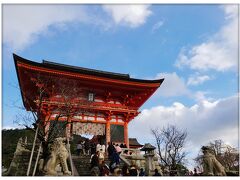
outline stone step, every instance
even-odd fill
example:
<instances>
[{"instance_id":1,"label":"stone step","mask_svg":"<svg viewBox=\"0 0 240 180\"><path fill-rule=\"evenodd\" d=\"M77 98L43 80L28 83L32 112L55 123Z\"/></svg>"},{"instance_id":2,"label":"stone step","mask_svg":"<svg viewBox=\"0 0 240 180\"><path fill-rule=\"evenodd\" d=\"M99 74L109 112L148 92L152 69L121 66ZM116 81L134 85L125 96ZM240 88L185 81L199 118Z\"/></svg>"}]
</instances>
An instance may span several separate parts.
<instances>
[{"instance_id":1,"label":"stone step","mask_svg":"<svg viewBox=\"0 0 240 180\"><path fill-rule=\"evenodd\" d=\"M72 156L73 162L80 177L81 176L89 176L91 175L90 168L91 164L90 163L90 156L76 156L74 155ZM105 162L109 167L110 163L110 159L106 158L105 161ZM121 169L124 165L124 162L122 161L120 161L120 167Z\"/></svg>"},{"instance_id":2,"label":"stone step","mask_svg":"<svg viewBox=\"0 0 240 180\"><path fill-rule=\"evenodd\" d=\"M14 161L17 166L14 167L12 171L11 170L9 175L16 176L26 176L27 171L30 157L31 153L30 151L28 152L22 152L21 154L17 154L15 155L15 159ZM36 160L36 155L38 154L34 153L33 157L32 162L30 173L31 174L33 170Z\"/></svg>"}]
</instances>

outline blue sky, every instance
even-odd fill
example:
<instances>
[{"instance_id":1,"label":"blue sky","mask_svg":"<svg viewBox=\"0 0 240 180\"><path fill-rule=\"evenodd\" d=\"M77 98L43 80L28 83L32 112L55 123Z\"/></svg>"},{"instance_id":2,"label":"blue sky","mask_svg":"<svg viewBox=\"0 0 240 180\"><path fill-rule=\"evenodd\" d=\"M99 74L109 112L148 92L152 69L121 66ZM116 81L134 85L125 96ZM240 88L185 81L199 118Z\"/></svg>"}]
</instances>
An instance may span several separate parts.
<instances>
[{"instance_id":1,"label":"blue sky","mask_svg":"<svg viewBox=\"0 0 240 180\"><path fill-rule=\"evenodd\" d=\"M115 5L3 5L3 54L2 58L3 112L3 128L17 127L13 122L18 110L12 106L13 102L21 103L20 91L13 86L18 85L12 54L15 53L25 58L39 62L43 59L66 64L121 73L128 73L132 77L146 79L165 78L163 85L141 108L142 113L129 125L129 136L138 138L140 142L153 141L150 131L150 127L157 126L161 127L170 124L174 124L183 129L187 129L189 133L187 148L192 154L196 154L200 146L212 140L221 138L228 143L236 146L238 141L237 135L238 131L237 105L238 99L238 74L237 43L238 33L237 25L238 17L236 5L150 5L127 5L123 6ZM143 139L140 132L145 132L146 136Z\"/></svg>"}]
</instances>

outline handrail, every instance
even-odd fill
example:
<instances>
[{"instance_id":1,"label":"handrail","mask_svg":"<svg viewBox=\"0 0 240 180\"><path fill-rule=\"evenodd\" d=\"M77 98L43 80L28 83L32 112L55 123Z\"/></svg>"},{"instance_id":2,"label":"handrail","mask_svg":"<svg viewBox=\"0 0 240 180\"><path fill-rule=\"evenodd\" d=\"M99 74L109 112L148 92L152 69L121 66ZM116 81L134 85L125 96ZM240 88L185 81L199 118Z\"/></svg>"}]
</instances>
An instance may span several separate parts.
<instances>
[{"instance_id":1,"label":"handrail","mask_svg":"<svg viewBox=\"0 0 240 180\"><path fill-rule=\"evenodd\" d=\"M127 156L125 155L129 156L138 155L140 154L140 150L139 149L129 148L120 148L122 149L121 154ZM123 152L126 152L127 150L127 154ZM130 154L131 153L133 154Z\"/></svg>"},{"instance_id":2,"label":"handrail","mask_svg":"<svg viewBox=\"0 0 240 180\"><path fill-rule=\"evenodd\" d=\"M121 160L129 166L132 164L121 154L119 155L121 156L119 156Z\"/></svg>"},{"instance_id":3,"label":"handrail","mask_svg":"<svg viewBox=\"0 0 240 180\"><path fill-rule=\"evenodd\" d=\"M41 141L39 148L36 161L35 164L32 176L34 176L36 171L37 166L40 154L42 146L42 142Z\"/></svg>"},{"instance_id":4,"label":"handrail","mask_svg":"<svg viewBox=\"0 0 240 180\"><path fill-rule=\"evenodd\" d=\"M33 145L30 158L29 161L27 172L27 176L29 176L31 166L32 162L33 155L35 147L37 136L39 128L39 127L38 125L35 133L34 142L33 140Z\"/></svg>"},{"instance_id":5,"label":"handrail","mask_svg":"<svg viewBox=\"0 0 240 180\"><path fill-rule=\"evenodd\" d=\"M140 150L139 149L127 148L121 148L122 150L120 154L120 156L121 160L125 161L123 162L130 166L131 164L131 162L129 161L127 157L132 157L136 156L140 154Z\"/></svg>"},{"instance_id":6,"label":"handrail","mask_svg":"<svg viewBox=\"0 0 240 180\"><path fill-rule=\"evenodd\" d=\"M69 152L69 156L71 169L72 173L71 174L73 177L74 175L73 163L72 159L70 147L69 138L67 138L67 148Z\"/></svg>"}]
</instances>

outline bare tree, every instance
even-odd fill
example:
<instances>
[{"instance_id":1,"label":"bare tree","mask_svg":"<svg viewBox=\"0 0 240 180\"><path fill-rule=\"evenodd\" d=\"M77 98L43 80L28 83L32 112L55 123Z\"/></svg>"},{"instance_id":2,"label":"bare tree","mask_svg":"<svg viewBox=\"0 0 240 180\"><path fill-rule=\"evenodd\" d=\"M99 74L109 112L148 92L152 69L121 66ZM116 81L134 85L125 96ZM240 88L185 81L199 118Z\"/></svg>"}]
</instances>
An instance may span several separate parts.
<instances>
[{"instance_id":1,"label":"bare tree","mask_svg":"<svg viewBox=\"0 0 240 180\"><path fill-rule=\"evenodd\" d=\"M238 170L239 164L239 153L236 148L233 147L229 145L227 145L221 140L216 140L214 141L209 143L209 144L213 151L218 161L225 167L227 171L232 170Z\"/></svg>"},{"instance_id":2,"label":"bare tree","mask_svg":"<svg viewBox=\"0 0 240 180\"><path fill-rule=\"evenodd\" d=\"M224 149L224 145L225 147L223 140L219 139L220 140L214 140L214 141L209 143L209 145L213 151L216 156L222 154Z\"/></svg>"},{"instance_id":3,"label":"bare tree","mask_svg":"<svg viewBox=\"0 0 240 180\"><path fill-rule=\"evenodd\" d=\"M84 104L87 108L90 104L85 100L81 100L77 99L76 95L81 87L73 80L65 80L53 79L44 77L37 75L31 78L31 80L35 85L37 89L37 94L32 94L32 91L24 91L20 89L24 95L23 98L25 105L29 108L27 113L23 107L19 108L23 110L24 110L24 114L18 114L16 119L18 124L23 126L27 129L33 130L37 134L36 138L42 143L42 151L43 149L42 158L47 159L49 155L49 144L52 143L55 138L61 136L65 136L66 128L67 124L69 124L71 118L84 112L86 108L84 109L80 106ZM56 98L52 102L48 102L52 99L50 98Z\"/></svg>"},{"instance_id":4,"label":"bare tree","mask_svg":"<svg viewBox=\"0 0 240 180\"><path fill-rule=\"evenodd\" d=\"M195 161L195 167L198 171L200 173L204 172L203 171L203 154L201 149L200 149L196 158L192 159Z\"/></svg>"},{"instance_id":5,"label":"bare tree","mask_svg":"<svg viewBox=\"0 0 240 180\"><path fill-rule=\"evenodd\" d=\"M186 137L187 137L187 133L188 132L179 130L176 126L170 125L165 128L164 126L160 131L158 128L154 129L150 129L155 138L160 159L161 164L162 164L167 167L171 170L176 170L177 163L178 164L182 164L184 159L187 153L183 151L184 146Z\"/></svg>"},{"instance_id":6,"label":"bare tree","mask_svg":"<svg viewBox=\"0 0 240 180\"><path fill-rule=\"evenodd\" d=\"M232 146L227 146L223 154L219 155L218 156L219 160L223 165L226 169L227 170L231 170L240 172L239 171L239 153L236 148L230 147Z\"/></svg>"}]
</instances>

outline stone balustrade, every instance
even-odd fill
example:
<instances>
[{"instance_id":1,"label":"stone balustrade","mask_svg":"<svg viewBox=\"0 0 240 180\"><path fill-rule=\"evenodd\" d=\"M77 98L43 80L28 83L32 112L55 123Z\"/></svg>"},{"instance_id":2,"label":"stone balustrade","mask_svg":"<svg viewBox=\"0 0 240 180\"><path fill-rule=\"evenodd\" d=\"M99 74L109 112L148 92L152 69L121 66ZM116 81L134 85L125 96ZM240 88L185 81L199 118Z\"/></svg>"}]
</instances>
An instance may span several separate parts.
<instances>
[{"instance_id":1,"label":"stone balustrade","mask_svg":"<svg viewBox=\"0 0 240 180\"><path fill-rule=\"evenodd\" d=\"M123 160L126 164L130 165L129 166L133 164L137 166L138 170L139 169L141 168L146 169L146 158L145 156L140 149L126 148L122 148L122 151L120 155L121 160ZM157 157L155 153L154 155L153 160L151 163L151 169L152 167L151 173L153 174L154 169L158 169L158 170L161 174L161 168ZM148 164L147 166L149 166Z\"/></svg>"}]
</instances>

